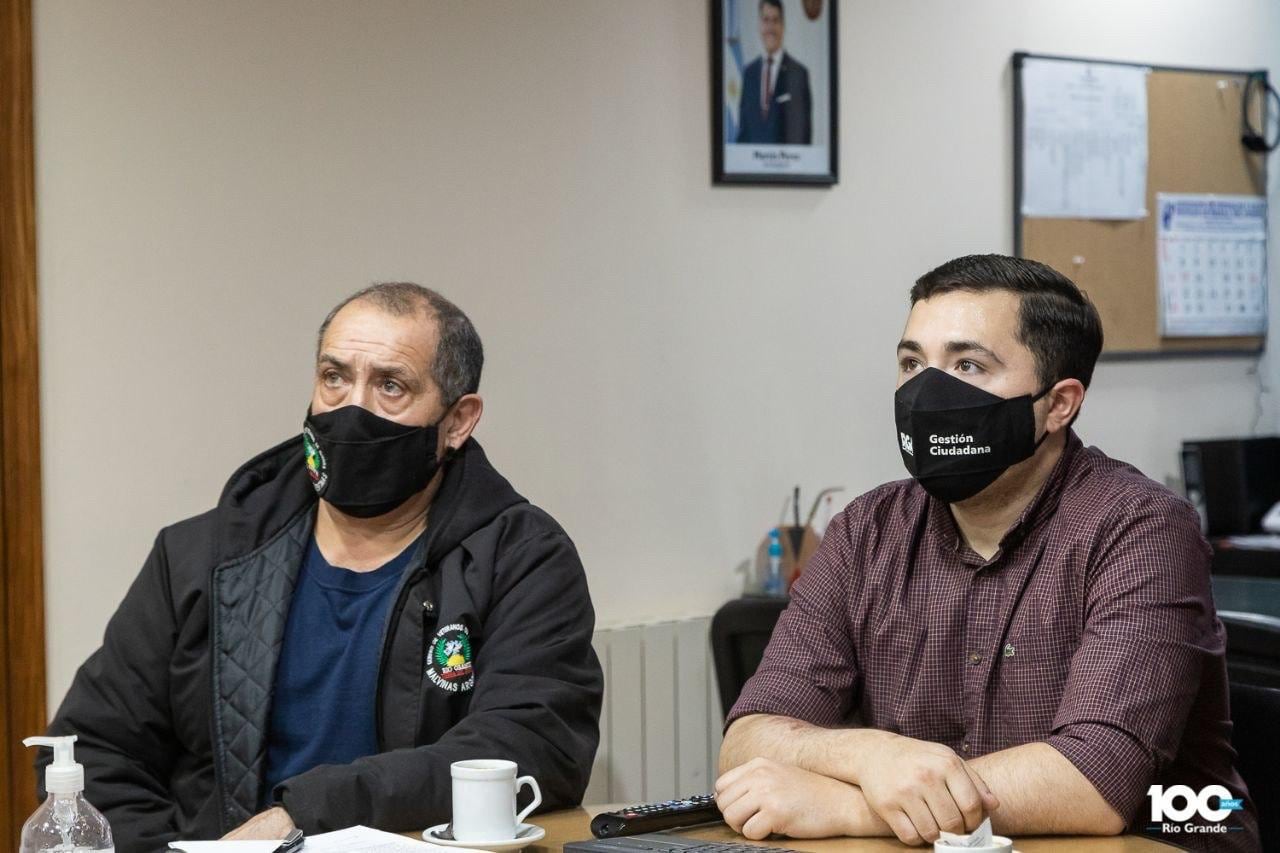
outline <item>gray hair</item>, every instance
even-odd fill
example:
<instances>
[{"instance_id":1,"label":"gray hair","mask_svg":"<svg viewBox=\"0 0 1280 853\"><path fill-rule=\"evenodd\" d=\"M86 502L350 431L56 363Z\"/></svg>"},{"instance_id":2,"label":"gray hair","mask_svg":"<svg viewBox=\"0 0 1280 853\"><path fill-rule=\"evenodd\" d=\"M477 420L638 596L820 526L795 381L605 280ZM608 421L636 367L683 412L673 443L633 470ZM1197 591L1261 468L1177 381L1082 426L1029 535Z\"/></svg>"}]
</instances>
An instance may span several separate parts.
<instances>
[{"instance_id":1,"label":"gray hair","mask_svg":"<svg viewBox=\"0 0 1280 853\"><path fill-rule=\"evenodd\" d=\"M317 339L317 359L320 352L326 332L337 313L352 302L363 300L394 316L406 316L420 310L436 320L439 336L430 372L440 389L446 405L450 406L465 394L477 393L483 364L483 350L480 338L471 321L461 309L434 290L411 282L382 282L368 286L345 298L330 311L320 326Z\"/></svg>"}]
</instances>

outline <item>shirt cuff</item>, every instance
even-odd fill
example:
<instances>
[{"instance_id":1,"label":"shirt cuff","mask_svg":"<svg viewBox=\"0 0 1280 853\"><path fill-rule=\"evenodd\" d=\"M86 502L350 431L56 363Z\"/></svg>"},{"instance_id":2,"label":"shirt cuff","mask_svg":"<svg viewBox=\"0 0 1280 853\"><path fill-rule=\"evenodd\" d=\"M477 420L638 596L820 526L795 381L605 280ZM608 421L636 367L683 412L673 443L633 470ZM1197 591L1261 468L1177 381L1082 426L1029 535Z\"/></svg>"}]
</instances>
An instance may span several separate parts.
<instances>
[{"instance_id":1,"label":"shirt cuff","mask_svg":"<svg viewBox=\"0 0 1280 853\"><path fill-rule=\"evenodd\" d=\"M754 714L765 714L790 717L819 726L835 726L842 722L839 701L804 677L793 677L774 670L758 673L747 683L725 721L725 729L739 718Z\"/></svg>"},{"instance_id":2,"label":"shirt cuff","mask_svg":"<svg viewBox=\"0 0 1280 853\"><path fill-rule=\"evenodd\" d=\"M1118 728L1098 723L1079 723L1063 727L1044 741L1064 755L1095 788L1102 797L1121 817L1127 825L1132 822L1140 809L1155 768L1149 753L1133 738Z\"/></svg>"}]
</instances>

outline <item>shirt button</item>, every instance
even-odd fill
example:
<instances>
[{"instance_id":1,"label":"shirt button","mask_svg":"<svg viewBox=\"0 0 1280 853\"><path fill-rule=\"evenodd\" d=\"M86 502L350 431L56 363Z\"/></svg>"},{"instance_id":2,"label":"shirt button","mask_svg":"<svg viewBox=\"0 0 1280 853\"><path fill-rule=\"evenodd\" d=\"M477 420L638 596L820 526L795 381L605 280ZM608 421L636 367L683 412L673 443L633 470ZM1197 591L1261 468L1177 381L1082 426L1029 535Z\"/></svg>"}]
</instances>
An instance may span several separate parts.
<instances>
[{"instance_id":1,"label":"shirt button","mask_svg":"<svg viewBox=\"0 0 1280 853\"><path fill-rule=\"evenodd\" d=\"M969 662L972 664L976 664L981 663L982 657L979 653L975 652L971 652L968 657Z\"/></svg>"},{"instance_id":2,"label":"shirt button","mask_svg":"<svg viewBox=\"0 0 1280 853\"><path fill-rule=\"evenodd\" d=\"M962 745L962 751L967 754L970 750L970 746L969 742L965 741Z\"/></svg>"}]
</instances>

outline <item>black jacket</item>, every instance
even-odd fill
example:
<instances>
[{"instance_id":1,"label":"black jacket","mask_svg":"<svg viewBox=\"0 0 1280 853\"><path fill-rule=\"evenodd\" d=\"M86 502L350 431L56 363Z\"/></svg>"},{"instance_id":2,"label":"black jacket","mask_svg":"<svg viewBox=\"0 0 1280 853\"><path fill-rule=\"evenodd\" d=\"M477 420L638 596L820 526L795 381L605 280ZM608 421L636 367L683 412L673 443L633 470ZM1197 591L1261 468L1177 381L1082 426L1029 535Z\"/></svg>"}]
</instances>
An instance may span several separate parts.
<instances>
[{"instance_id":1,"label":"black jacket","mask_svg":"<svg viewBox=\"0 0 1280 853\"><path fill-rule=\"evenodd\" d=\"M479 757L510 758L541 784L544 811L579 803L597 746L603 679L591 642L594 615L583 570L571 540L552 518L523 499L491 465L473 439L449 462L429 516L428 532L402 578L384 630L375 713L380 753L345 765L323 765L284 782L273 792L262 791L274 675L294 585L309 541L317 501L304 468L301 438L295 438L251 460L230 479L216 509L162 530L147 561L108 625L102 647L82 666L50 727L50 734L77 734L76 756L86 769L86 795L109 819L119 853L162 850L170 839L214 839L249 818L265 801L281 800L297 824L310 834L360 823L392 831L419 829L450 818L450 762ZM441 673L434 646L463 632L469 636L474 671Z\"/></svg>"}]
</instances>

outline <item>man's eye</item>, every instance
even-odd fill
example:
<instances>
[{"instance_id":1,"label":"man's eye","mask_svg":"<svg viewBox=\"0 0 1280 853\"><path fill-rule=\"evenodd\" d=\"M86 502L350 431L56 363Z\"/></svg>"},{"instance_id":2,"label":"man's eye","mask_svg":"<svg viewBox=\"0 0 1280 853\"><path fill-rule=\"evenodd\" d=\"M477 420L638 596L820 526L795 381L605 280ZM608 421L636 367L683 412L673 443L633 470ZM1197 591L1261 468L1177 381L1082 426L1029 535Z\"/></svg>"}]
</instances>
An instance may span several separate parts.
<instances>
[{"instance_id":1,"label":"man's eye","mask_svg":"<svg viewBox=\"0 0 1280 853\"><path fill-rule=\"evenodd\" d=\"M329 387L336 387L341 384L341 376L334 371L327 371L322 375L322 379L325 385Z\"/></svg>"},{"instance_id":2,"label":"man's eye","mask_svg":"<svg viewBox=\"0 0 1280 853\"><path fill-rule=\"evenodd\" d=\"M969 360L962 360L956 365L962 373L974 373L981 372L982 368L977 364Z\"/></svg>"},{"instance_id":3,"label":"man's eye","mask_svg":"<svg viewBox=\"0 0 1280 853\"><path fill-rule=\"evenodd\" d=\"M385 380L382 384L381 388L384 393L390 396L397 396L403 392L402 387L396 382L389 380Z\"/></svg>"},{"instance_id":4,"label":"man's eye","mask_svg":"<svg viewBox=\"0 0 1280 853\"><path fill-rule=\"evenodd\" d=\"M899 361L900 369L905 372L913 370L917 368L919 363L915 358L905 358Z\"/></svg>"}]
</instances>

